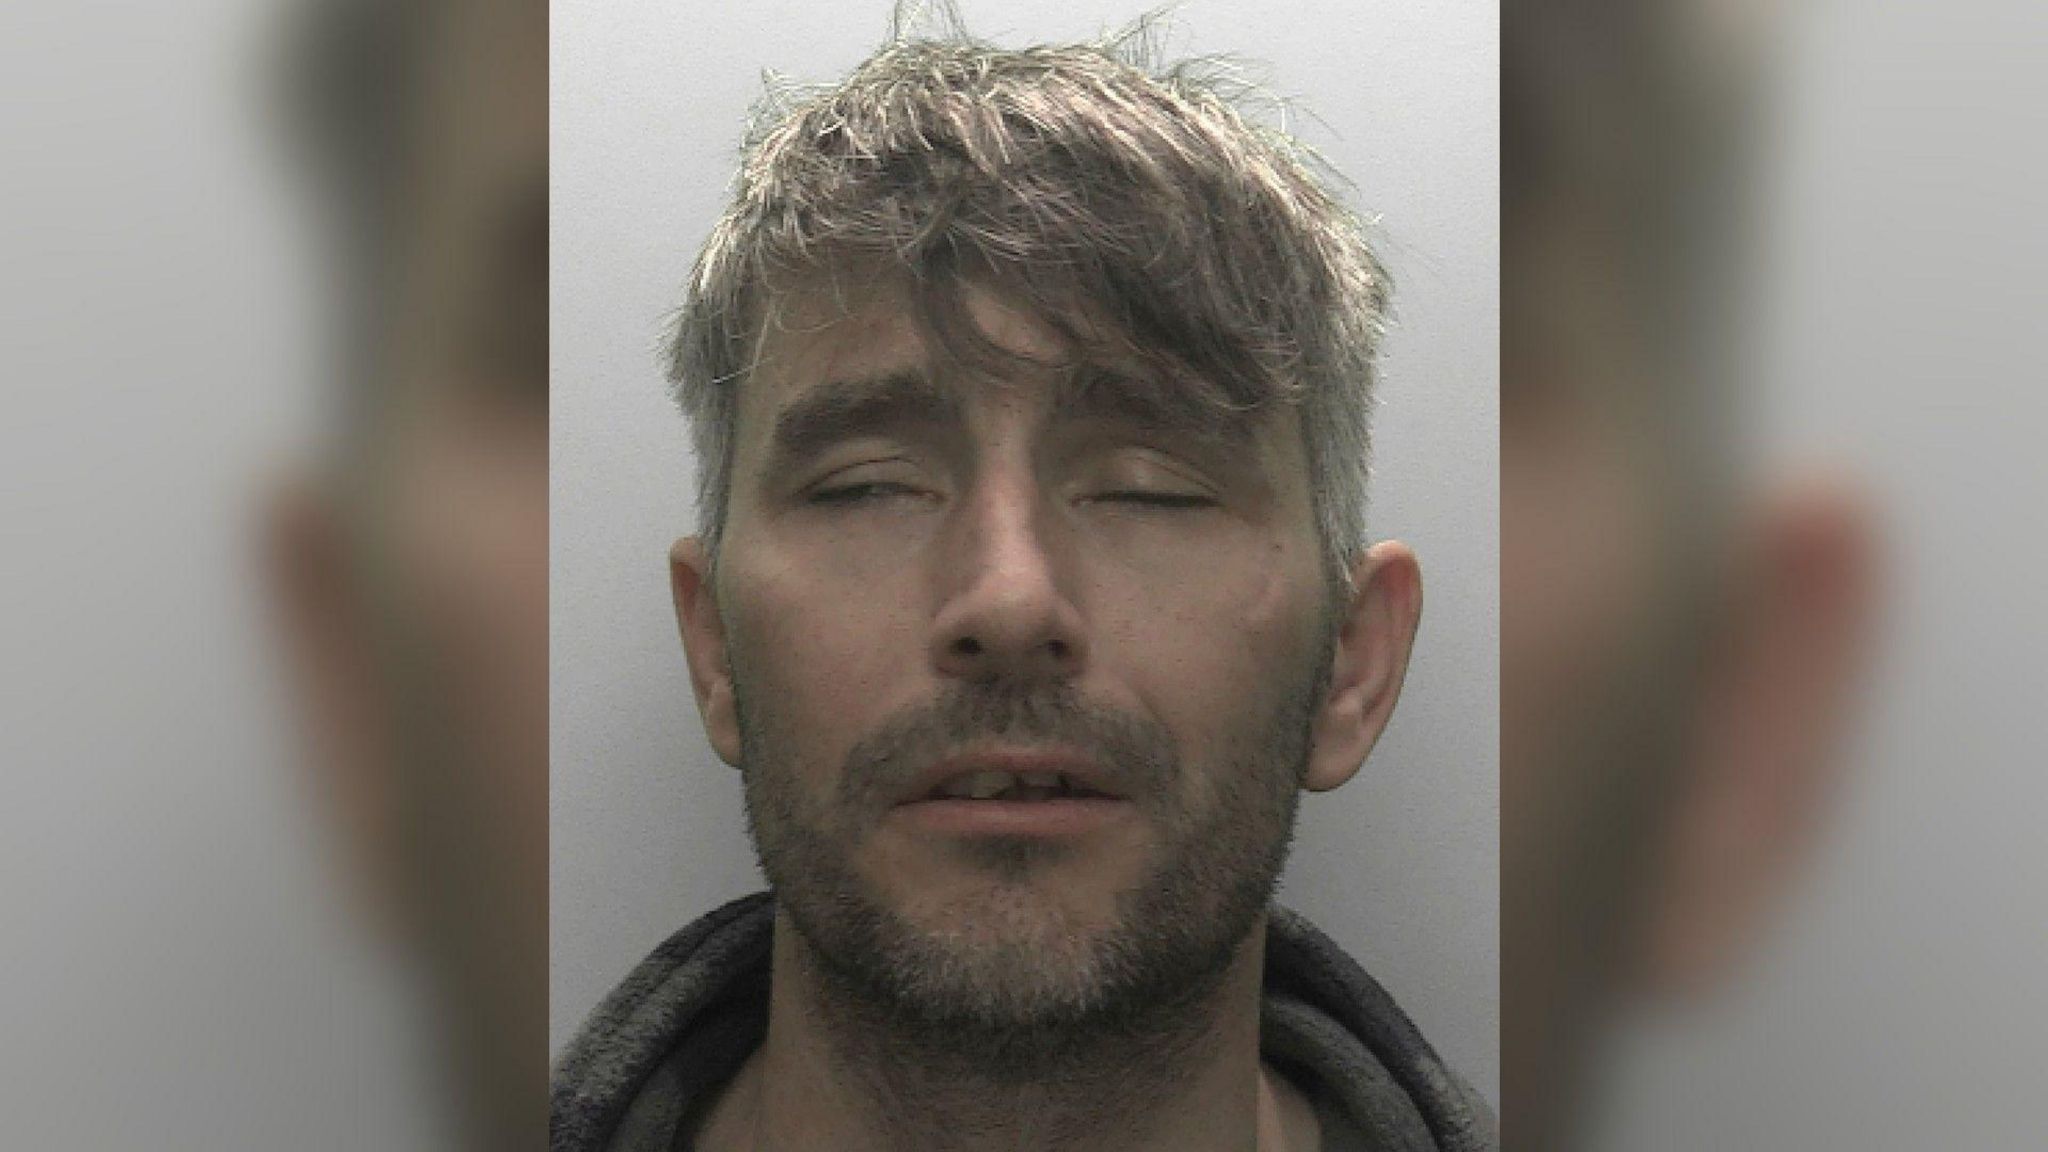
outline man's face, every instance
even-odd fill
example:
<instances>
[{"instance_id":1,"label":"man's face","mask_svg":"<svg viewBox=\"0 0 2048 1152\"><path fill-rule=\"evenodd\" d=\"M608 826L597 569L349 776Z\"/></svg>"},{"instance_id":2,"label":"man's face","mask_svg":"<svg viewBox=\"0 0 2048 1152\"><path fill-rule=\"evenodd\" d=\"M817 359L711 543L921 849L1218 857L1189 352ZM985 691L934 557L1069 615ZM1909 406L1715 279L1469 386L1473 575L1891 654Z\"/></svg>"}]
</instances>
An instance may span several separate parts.
<instances>
[{"instance_id":1,"label":"man's face","mask_svg":"<svg viewBox=\"0 0 2048 1152\"><path fill-rule=\"evenodd\" d=\"M1111 381L1076 398L1055 386L1066 349L1038 322L977 291L968 310L991 342L1026 359L994 381L933 356L900 295L845 315L825 305L791 308L742 395L729 522L716 584L737 706L739 747L719 750L744 765L755 842L784 908L827 971L848 987L947 1027L1059 1030L1182 995L1223 970L1261 913L1283 860L1317 706L1331 665L1330 616L1298 432L1289 412L1247 415L1234 427L1187 425ZM935 786L963 771L1004 767L1062 771L1105 796L1066 800L930 799Z\"/></svg>"}]
</instances>

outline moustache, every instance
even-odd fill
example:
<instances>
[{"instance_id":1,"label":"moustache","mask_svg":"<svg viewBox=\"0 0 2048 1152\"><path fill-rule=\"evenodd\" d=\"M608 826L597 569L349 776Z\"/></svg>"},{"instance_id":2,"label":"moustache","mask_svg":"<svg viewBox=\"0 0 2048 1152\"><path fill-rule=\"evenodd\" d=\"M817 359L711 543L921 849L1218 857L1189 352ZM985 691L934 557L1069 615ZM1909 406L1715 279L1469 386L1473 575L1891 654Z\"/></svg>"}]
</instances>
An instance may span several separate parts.
<instances>
[{"instance_id":1,"label":"moustache","mask_svg":"<svg viewBox=\"0 0 2048 1152\"><path fill-rule=\"evenodd\" d=\"M1159 724L1120 711L1089 704L1068 688L1022 690L1002 687L955 686L931 703L896 714L849 750L839 781L840 799L853 811L884 813L921 774L940 759L976 745L1047 746L1080 751L1095 760L1104 781L1126 798L1138 802L1168 794L1179 773L1179 760L1171 735Z\"/></svg>"}]
</instances>

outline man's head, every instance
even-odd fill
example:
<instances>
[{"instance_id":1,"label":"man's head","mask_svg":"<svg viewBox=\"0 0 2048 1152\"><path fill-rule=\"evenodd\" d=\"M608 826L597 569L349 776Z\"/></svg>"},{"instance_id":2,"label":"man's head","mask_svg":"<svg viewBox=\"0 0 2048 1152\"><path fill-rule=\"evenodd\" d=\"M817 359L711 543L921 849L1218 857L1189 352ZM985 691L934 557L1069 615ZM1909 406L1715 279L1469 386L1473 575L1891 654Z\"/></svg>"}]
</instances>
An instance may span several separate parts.
<instances>
[{"instance_id":1,"label":"man's head","mask_svg":"<svg viewBox=\"0 0 2048 1152\"><path fill-rule=\"evenodd\" d=\"M1007 359L967 321L964 286L977 283L1012 301L1090 358L1120 365L1172 403L1216 424L1291 404L1310 461L1315 518L1334 576L1363 537L1368 411L1388 284L1358 222L1315 177L1313 158L1290 138L1253 122L1227 97L1240 86L1220 64L1148 71L1139 36L1104 45L998 50L958 36L944 41L897 39L832 89L790 89L757 110L734 200L701 252L672 344L671 373L697 439L702 534L715 556L727 522L739 399L792 301L810 293L857 305L880 278L901 281L920 327L951 356L982 368Z\"/></svg>"},{"instance_id":2,"label":"man's head","mask_svg":"<svg viewBox=\"0 0 2048 1152\"><path fill-rule=\"evenodd\" d=\"M1395 703L1420 605L1414 558L1397 544L1361 549L1367 411L1386 286L1359 228L1282 136L1250 124L1191 68L1157 75L1105 46L1004 51L957 38L894 42L837 86L773 106L751 139L734 202L701 256L673 343L677 384L697 438L703 532L674 551L675 593L699 705L718 754L744 770L755 842L787 916L828 981L958 1042L1068 1037L1183 1002L1221 977L1258 921L1284 858L1299 788L1332 789L1356 771ZM933 799L980 785L1018 799Z\"/></svg>"}]
</instances>

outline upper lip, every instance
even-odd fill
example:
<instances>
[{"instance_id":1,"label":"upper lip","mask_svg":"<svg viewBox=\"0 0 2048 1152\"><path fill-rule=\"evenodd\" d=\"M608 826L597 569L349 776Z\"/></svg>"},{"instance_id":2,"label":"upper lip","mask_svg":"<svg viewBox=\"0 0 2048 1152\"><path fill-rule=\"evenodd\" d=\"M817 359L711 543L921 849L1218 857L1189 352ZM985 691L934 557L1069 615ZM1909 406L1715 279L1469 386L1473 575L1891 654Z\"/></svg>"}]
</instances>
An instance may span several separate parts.
<instances>
[{"instance_id":1,"label":"upper lip","mask_svg":"<svg viewBox=\"0 0 2048 1152\"><path fill-rule=\"evenodd\" d=\"M913 803L933 798L952 780L982 772L1029 773L1058 773L1066 777L1073 786L1114 798L1123 799L1123 791L1099 760L1075 749L1013 746L979 748L942 757L913 779L901 798L900 803Z\"/></svg>"}]
</instances>

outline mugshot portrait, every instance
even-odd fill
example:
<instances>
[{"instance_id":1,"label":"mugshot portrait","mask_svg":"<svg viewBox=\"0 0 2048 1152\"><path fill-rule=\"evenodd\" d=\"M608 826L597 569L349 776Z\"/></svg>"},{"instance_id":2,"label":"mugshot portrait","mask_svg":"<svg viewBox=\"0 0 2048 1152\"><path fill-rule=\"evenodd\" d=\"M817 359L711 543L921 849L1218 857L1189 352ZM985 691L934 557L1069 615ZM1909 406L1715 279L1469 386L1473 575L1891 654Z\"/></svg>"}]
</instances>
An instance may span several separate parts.
<instances>
[{"instance_id":1,"label":"mugshot portrait","mask_svg":"<svg viewBox=\"0 0 2048 1152\"><path fill-rule=\"evenodd\" d=\"M1063 1059L1079 1077L1088 1036L1152 1037L1140 1053L1230 1046L1148 1027L1244 984L1242 1054L1259 1068L1258 1147L1320 1146L1489 1147L1498 1082L1498 20L1494 6L1186 4L1162 18L1137 5L751 5L705 14L638 1L552 11L550 108L550 1029L558 1147L745 1146L742 1093L774 1098L774 1060L753 1055L692 1091L677 1060L616 1056L601 1032L690 948L759 949L758 996L793 997L809 972L821 998L964 1067L993 1045L1019 1082ZM1398 1117L1349 1086L1325 1099L1273 1049L1286 1015L1259 1001L1259 926L1268 978L1290 963L1337 973L1371 1022L1352 1026ZM795 1026L773 1011L735 1027L735 1053L796 1051ZM1089 1112L1048 1088L1038 1146L1078 1146ZM1200 1082L1251 1087L1219 1066Z\"/></svg>"}]
</instances>

